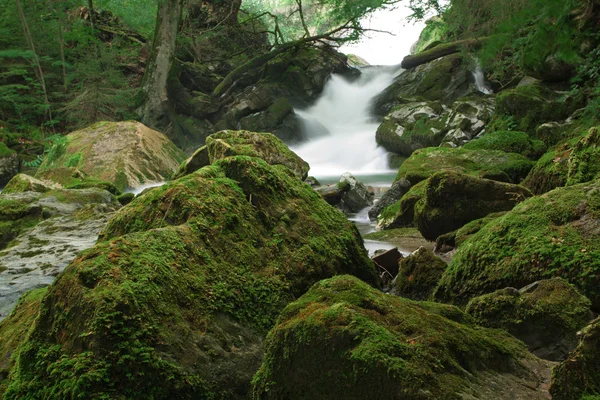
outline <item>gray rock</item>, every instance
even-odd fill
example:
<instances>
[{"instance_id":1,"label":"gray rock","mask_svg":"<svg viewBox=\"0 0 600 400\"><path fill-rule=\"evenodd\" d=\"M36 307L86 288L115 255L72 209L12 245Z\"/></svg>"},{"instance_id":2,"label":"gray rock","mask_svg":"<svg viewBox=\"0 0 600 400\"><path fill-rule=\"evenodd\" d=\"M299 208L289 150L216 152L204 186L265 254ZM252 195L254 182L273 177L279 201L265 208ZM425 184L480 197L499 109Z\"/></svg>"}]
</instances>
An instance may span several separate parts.
<instances>
[{"instance_id":1,"label":"gray rock","mask_svg":"<svg viewBox=\"0 0 600 400\"><path fill-rule=\"evenodd\" d=\"M446 125L448 132L442 141L442 145L449 147L455 147L464 145L467 142L475 138L483 132L487 123L491 120L495 109L495 99L491 96L481 96L456 101L452 106L452 111L449 113Z\"/></svg>"},{"instance_id":2,"label":"gray rock","mask_svg":"<svg viewBox=\"0 0 600 400\"><path fill-rule=\"evenodd\" d=\"M411 188L411 184L407 179L402 178L394 182L390 189L386 192L383 195L375 204L368 213L370 220L377 220L377 218L384 209L400 200Z\"/></svg>"},{"instance_id":3,"label":"gray rock","mask_svg":"<svg viewBox=\"0 0 600 400\"><path fill-rule=\"evenodd\" d=\"M363 184L350 173L346 172L340 177L340 183L349 186L349 190L343 194L342 198L343 206L351 212L355 213L373 204L373 199L374 195L368 191L367 187Z\"/></svg>"},{"instance_id":4,"label":"gray rock","mask_svg":"<svg viewBox=\"0 0 600 400\"><path fill-rule=\"evenodd\" d=\"M2 187L9 182L12 177L19 173L19 163L18 156L16 152L11 153L4 156L0 156L0 187Z\"/></svg>"}]
</instances>

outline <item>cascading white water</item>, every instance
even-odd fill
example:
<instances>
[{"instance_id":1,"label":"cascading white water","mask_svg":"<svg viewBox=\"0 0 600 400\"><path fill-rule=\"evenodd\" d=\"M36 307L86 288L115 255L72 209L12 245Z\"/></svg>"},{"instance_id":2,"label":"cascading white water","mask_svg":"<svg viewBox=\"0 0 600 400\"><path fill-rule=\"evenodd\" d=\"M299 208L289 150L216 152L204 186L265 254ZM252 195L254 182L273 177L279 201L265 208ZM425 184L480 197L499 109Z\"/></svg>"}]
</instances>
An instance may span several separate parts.
<instances>
[{"instance_id":1,"label":"cascading white water","mask_svg":"<svg viewBox=\"0 0 600 400\"><path fill-rule=\"evenodd\" d=\"M379 124L370 112L373 99L392 83L394 78L401 70L397 67L364 67L360 77L354 81L349 81L343 77L334 74L326 85L321 96L314 105L304 110L296 110L297 114L305 120L308 141L292 149L311 165L311 175L318 177L338 177L345 172L362 175L384 173L389 172L387 152L376 144L375 133Z\"/></svg>"},{"instance_id":2,"label":"cascading white water","mask_svg":"<svg viewBox=\"0 0 600 400\"><path fill-rule=\"evenodd\" d=\"M479 64L478 62L476 65L475 71L473 71L473 75L475 80L476 86L479 91L485 94L493 94L493 92L486 83L484 74L483 70Z\"/></svg>"}]
</instances>

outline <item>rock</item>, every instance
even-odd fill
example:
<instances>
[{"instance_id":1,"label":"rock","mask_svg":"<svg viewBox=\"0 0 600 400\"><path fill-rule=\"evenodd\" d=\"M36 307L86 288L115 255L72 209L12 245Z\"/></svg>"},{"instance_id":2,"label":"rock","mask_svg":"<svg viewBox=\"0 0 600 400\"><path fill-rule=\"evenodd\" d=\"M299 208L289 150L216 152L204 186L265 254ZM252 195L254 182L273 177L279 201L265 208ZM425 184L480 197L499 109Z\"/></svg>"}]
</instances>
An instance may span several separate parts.
<instances>
[{"instance_id":1,"label":"rock","mask_svg":"<svg viewBox=\"0 0 600 400\"><path fill-rule=\"evenodd\" d=\"M217 131L214 125L207 120L203 120L189 116L177 116L173 124L173 129L169 133L169 137L175 145L184 150L185 155L191 155L199 147L204 145L207 137Z\"/></svg>"},{"instance_id":2,"label":"rock","mask_svg":"<svg viewBox=\"0 0 600 400\"><path fill-rule=\"evenodd\" d=\"M288 168L299 178L303 180L307 177L309 169L309 165L291 150L280 140L270 133L260 133L245 131L220 131L210 136L207 140L207 148L209 159L212 164L219 160L229 157L240 155L261 158L271 165L282 165Z\"/></svg>"},{"instance_id":3,"label":"rock","mask_svg":"<svg viewBox=\"0 0 600 400\"><path fill-rule=\"evenodd\" d=\"M19 173L19 162L17 153L13 150L9 149L3 142L0 142L0 187L3 187L6 183L10 181L12 177Z\"/></svg>"},{"instance_id":4,"label":"rock","mask_svg":"<svg viewBox=\"0 0 600 400\"><path fill-rule=\"evenodd\" d=\"M206 145L201 147L197 150L187 159L181 164L179 168L171 178L173 180L175 180L192 173L205 166L211 165L210 159L207 146Z\"/></svg>"},{"instance_id":5,"label":"rock","mask_svg":"<svg viewBox=\"0 0 600 400\"><path fill-rule=\"evenodd\" d=\"M314 188L315 191L320 194L325 201L331 205L336 205L340 204L345 193L350 190L350 185L345 183L339 183L337 184L332 184L324 186L319 186Z\"/></svg>"},{"instance_id":6,"label":"rock","mask_svg":"<svg viewBox=\"0 0 600 400\"><path fill-rule=\"evenodd\" d=\"M418 96L428 101L440 101L445 104L450 104L456 100L478 91L470 82L472 75L462 56L458 54L453 54L410 70L402 72L385 91L375 99L374 110L376 115L383 116L387 114L398 105L406 103L406 99Z\"/></svg>"},{"instance_id":7,"label":"rock","mask_svg":"<svg viewBox=\"0 0 600 400\"><path fill-rule=\"evenodd\" d=\"M424 189L425 195L415 206L415 212L414 219L420 232L427 240L434 241L441 235L454 231L469 222L486 216L492 213L511 210L515 205L533 195L529 190L521 186L473 177L467 175L451 172L440 172L430 177L427 181Z\"/></svg>"},{"instance_id":8,"label":"rock","mask_svg":"<svg viewBox=\"0 0 600 400\"><path fill-rule=\"evenodd\" d=\"M505 212L496 212L488 215L484 217L470 222L458 229L452 232L438 236L436 243L434 252L439 253L446 253L462 245L466 240L479 231L489 222L501 217L507 213Z\"/></svg>"},{"instance_id":9,"label":"rock","mask_svg":"<svg viewBox=\"0 0 600 400\"><path fill-rule=\"evenodd\" d=\"M428 178L438 171L451 171L479 177L507 182L517 183L527 176L534 164L533 162L520 154L510 153L494 150L471 150L460 148L428 148L417 151L403 163L399 170L396 180L404 178L414 185Z\"/></svg>"},{"instance_id":10,"label":"rock","mask_svg":"<svg viewBox=\"0 0 600 400\"><path fill-rule=\"evenodd\" d=\"M398 228L364 234L363 237L365 240L369 240L387 243L398 247L403 252L412 252L422 247L433 250L431 243L425 240L416 228Z\"/></svg>"},{"instance_id":11,"label":"rock","mask_svg":"<svg viewBox=\"0 0 600 400\"><path fill-rule=\"evenodd\" d=\"M347 55L348 59L348 63L351 67L355 67L355 68L368 66L370 65L368 61L357 55L353 54L349 54Z\"/></svg>"},{"instance_id":12,"label":"rock","mask_svg":"<svg viewBox=\"0 0 600 400\"><path fill-rule=\"evenodd\" d=\"M306 139L302 134L301 121L294 111L293 107L287 98L279 98L264 111L257 112L241 119L238 124L241 129L256 132L270 132L283 141L289 144L298 142Z\"/></svg>"},{"instance_id":13,"label":"rock","mask_svg":"<svg viewBox=\"0 0 600 400\"><path fill-rule=\"evenodd\" d=\"M135 198L135 194L131 192L127 192L117 196L117 200L118 200L120 204L124 206L128 204Z\"/></svg>"},{"instance_id":14,"label":"rock","mask_svg":"<svg viewBox=\"0 0 600 400\"><path fill-rule=\"evenodd\" d=\"M94 245L99 233L112 215L120 206L113 195L103 189L84 189L76 190L54 189L44 193L26 192L0 195L0 204L3 211L0 217L0 230L2 237L0 249L7 248L0 255L0 319L6 317L13 308L21 295L33 289L49 285L55 280L57 275L74 259L79 252Z\"/></svg>"},{"instance_id":15,"label":"rock","mask_svg":"<svg viewBox=\"0 0 600 400\"><path fill-rule=\"evenodd\" d=\"M342 197L343 206L351 212L356 213L373 204L373 193L369 192L366 186L363 184L350 173L346 172L340 177L340 185L349 185L349 189L344 193Z\"/></svg>"},{"instance_id":16,"label":"rock","mask_svg":"<svg viewBox=\"0 0 600 400\"><path fill-rule=\"evenodd\" d=\"M37 179L25 174L17 174L11 179L2 192L2 193L6 194L15 193L20 193L28 191L36 192L40 193L44 193L54 189L58 189L60 186L52 182L44 181Z\"/></svg>"},{"instance_id":17,"label":"rock","mask_svg":"<svg viewBox=\"0 0 600 400\"><path fill-rule=\"evenodd\" d=\"M375 285L379 279L355 226L281 165L272 166L257 157L232 156L138 196L111 219L97 244L74 260L49 290L42 309L19 355L19 374L10 374L9 390L12 397L19 397L35 386L38 396L97 398L183 398L210 395L216 398L247 399L250 382L262 359L264 336L273 325L285 305L302 294L318 280L338 274L351 273ZM91 359L89 349L95 349Z\"/></svg>"},{"instance_id":18,"label":"rock","mask_svg":"<svg viewBox=\"0 0 600 400\"><path fill-rule=\"evenodd\" d=\"M398 263L403 258L402 254L398 250L398 248L394 248L389 250L385 250L378 254L377 251L372 259L375 263L378 268L386 275L388 279L393 279L398 273Z\"/></svg>"},{"instance_id":19,"label":"rock","mask_svg":"<svg viewBox=\"0 0 600 400\"><path fill-rule=\"evenodd\" d=\"M595 311L600 310L600 275L596 274L600 267L600 221L598 217L600 210L600 181L556 189L543 195L530 198L521 203L503 217L490 222L458 249L436 292L436 300L464 304L474 297L507 287L520 287L539 280L560 277L575 285L582 294L589 298Z\"/></svg>"},{"instance_id":20,"label":"rock","mask_svg":"<svg viewBox=\"0 0 600 400\"><path fill-rule=\"evenodd\" d=\"M305 183L309 184L313 189L322 185L320 183L315 177L310 176L305 179Z\"/></svg>"},{"instance_id":21,"label":"rock","mask_svg":"<svg viewBox=\"0 0 600 400\"><path fill-rule=\"evenodd\" d=\"M378 128L376 132L376 140L379 145L392 152L407 156L410 156L415 150L426 147L434 147L440 144L447 131L444 121L442 120L445 115L445 110L439 102L409 102L409 103L398 105L388 114L384 118L382 123Z\"/></svg>"},{"instance_id":22,"label":"rock","mask_svg":"<svg viewBox=\"0 0 600 400\"><path fill-rule=\"evenodd\" d=\"M385 208L399 201L411 188L411 184L408 180L404 179L399 179L394 182L389 190L383 194L383 195L368 212L368 215L371 220L377 220L378 217Z\"/></svg>"},{"instance_id":23,"label":"rock","mask_svg":"<svg viewBox=\"0 0 600 400\"><path fill-rule=\"evenodd\" d=\"M450 399L469 398L492 399L547 399L540 384L549 379L549 365L526 352L522 344L502 331L475 327L467 316L455 307L439 304L413 301L385 294L352 277L339 276L317 283L302 297L284 309L274 329L270 332L266 344L266 354L253 382L253 398L268 399L363 399L370 398L393 399ZM329 375L323 371L336 371Z\"/></svg>"},{"instance_id":24,"label":"rock","mask_svg":"<svg viewBox=\"0 0 600 400\"><path fill-rule=\"evenodd\" d=\"M36 178L45 178L66 186L76 183L83 178L73 174L74 170L80 172L83 176L112 183L121 191L151 182L159 182L168 179L184 159L183 153L164 135L145 126L138 122L100 122L82 130L71 133L60 140L47 155L36 174Z\"/></svg>"},{"instance_id":25,"label":"rock","mask_svg":"<svg viewBox=\"0 0 600 400\"><path fill-rule=\"evenodd\" d=\"M527 86L538 85L540 84L540 80L530 76L524 76L519 82L517 85L517 88L523 87Z\"/></svg>"},{"instance_id":26,"label":"rock","mask_svg":"<svg viewBox=\"0 0 600 400\"><path fill-rule=\"evenodd\" d=\"M493 97L473 96L468 98L458 100L452 104L452 110L447 117L445 129L446 134L441 141L441 145L452 147L462 146L482 133L486 125L491 119L494 113L495 103ZM506 149L501 150L508 151Z\"/></svg>"},{"instance_id":27,"label":"rock","mask_svg":"<svg viewBox=\"0 0 600 400\"><path fill-rule=\"evenodd\" d=\"M537 127L534 135L537 139L541 140L549 147L553 146L573 137L578 136L579 133L576 125L571 122L548 122L543 124L542 124Z\"/></svg>"},{"instance_id":28,"label":"rock","mask_svg":"<svg viewBox=\"0 0 600 400\"><path fill-rule=\"evenodd\" d=\"M530 139L529 135L525 132L509 131L495 131L497 132L487 133L476 139L465 144L463 148L470 150L499 150L511 153L517 153L534 160L538 159L546 152L546 147L543 141Z\"/></svg>"},{"instance_id":29,"label":"rock","mask_svg":"<svg viewBox=\"0 0 600 400\"><path fill-rule=\"evenodd\" d=\"M533 76L545 82L562 82L567 81L575 76L577 72L577 65L572 64L559 59L556 54L552 54L547 56L543 63L539 63L528 72Z\"/></svg>"},{"instance_id":30,"label":"rock","mask_svg":"<svg viewBox=\"0 0 600 400\"><path fill-rule=\"evenodd\" d=\"M416 226L414 220L414 210L416 203L425 196L425 181L423 181L411 187L409 191L398 201L387 207L382 211L378 219L377 226L377 231L408 227L412 227Z\"/></svg>"},{"instance_id":31,"label":"rock","mask_svg":"<svg viewBox=\"0 0 600 400\"><path fill-rule=\"evenodd\" d=\"M492 293L473 298L467 305L466 312L475 318L478 324L486 327L504 329L525 343L533 354L541 358L553 361L560 361L565 359L570 351L574 350L578 343L577 332L588 324L593 317L590 308L590 301L579 293L572 285L560 278L539 281L525 287L518 291L512 288L499 290Z\"/></svg>"},{"instance_id":32,"label":"rock","mask_svg":"<svg viewBox=\"0 0 600 400\"><path fill-rule=\"evenodd\" d=\"M414 300L430 300L431 296L447 266L445 262L434 254L431 250L421 247L412 253L407 257L400 260L399 267L399 272L392 285L391 294Z\"/></svg>"},{"instance_id":33,"label":"rock","mask_svg":"<svg viewBox=\"0 0 600 400\"><path fill-rule=\"evenodd\" d=\"M568 359L554 368L550 391L553 400L587 399L592 400L600 393L600 317L585 328L579 333L580 343L574 352L570 354Z\"/></svg>"},{"instance_id":34,"label":"rock","mask_svg":"<svg viewBox=\"0 0 600 400\"><path fill-rule=\"evenodd\" d=\"M551 149L548 153L544 154L533 168L523 183L536 194L541 194L562 186L568 186L592 181L600 178L600 134L597 126L585 133Z\"/></svg>"}]
</instances>

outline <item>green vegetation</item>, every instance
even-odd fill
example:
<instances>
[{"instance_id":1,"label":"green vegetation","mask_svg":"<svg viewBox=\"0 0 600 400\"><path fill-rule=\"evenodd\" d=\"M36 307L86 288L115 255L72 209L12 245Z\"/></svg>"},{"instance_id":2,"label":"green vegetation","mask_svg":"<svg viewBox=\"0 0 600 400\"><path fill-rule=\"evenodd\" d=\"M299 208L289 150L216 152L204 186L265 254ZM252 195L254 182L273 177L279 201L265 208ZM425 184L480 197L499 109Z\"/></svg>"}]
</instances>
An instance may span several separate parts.
<instances>
[{"instance_id":1,"label":"green vegetation","mask_svg":"<svg viewBox=\"0 0 600 400\"><path fill-rule=\"evenodd\" d=\"M445 262L438 257L430 250L421 247L406 258L401 259L399 263L399 273L393 283L392 293L401 297L416 300L430 300L436 286L447 266Z\"/></svg>"},{"instance_id":2,"label":"green vegetation","mask_svg":"<svg viewBox=\"0 0 600 400\"><path fill-rule=\"evenodd\" d=\"M455 307L435 303L417 302L384 294L353 277L339 276L319 282L298 300L284 309L275 328L268 335L264 360L253 381L253 399L303 398L322 399L344 398L351 399L364 399L376 393L380 397L394 399L423 399L423 388L438 399L454 399L469 383L469 379L484 371L494 376L499 372L520 374L525 371L520 360L526 356L522 344L501 331L484 329L470 324L467 316ZM330 374L323 371L336 371Z\"/></svg>"},{"instance_id":3,"label":"green vegetation","mask_svg":"<svg viewBox=\"0 0 600 400\"><path fill-rule=\"evenodd\" d=\"M509 153L517 153L525 156L531 159L539 159L546 150L545 144L539 140L532 140L525 132L511 131L497 131L483 135L481 138L466 143L463 148L470 150L500 150Z\"/></svg>"}]
</instances>

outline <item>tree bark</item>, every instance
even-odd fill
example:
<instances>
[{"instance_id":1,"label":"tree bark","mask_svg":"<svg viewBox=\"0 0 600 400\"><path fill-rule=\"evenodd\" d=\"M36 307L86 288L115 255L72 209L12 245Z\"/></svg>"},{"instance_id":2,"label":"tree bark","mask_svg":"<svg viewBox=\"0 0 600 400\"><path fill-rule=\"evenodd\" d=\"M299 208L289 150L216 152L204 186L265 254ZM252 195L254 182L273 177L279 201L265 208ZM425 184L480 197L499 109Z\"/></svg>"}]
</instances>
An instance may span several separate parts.
<instances>
[{"instance_id":1,"label":"tree bark","mask_svg":"<svg viewBox=\"0 0 600 400\"><path fill-rule=\"evenodd\" d=\"M140 111L141 121L148 126L155 128L162 128L166 126L165 121L168 117L168 103L167 82L174 58L176 45L176 40L182 13L183 0L159 0L155 32L150 59L146 67L141 89L142 97L142 105Z\"/></svg>"},{"instance_id":2,"label":"tree bark","mask_svg":"<svg viewBox=\"0 0 600 400\"><path fill-rule=\"evenodd\" d=\"M477 39L470 39L458 41L446 44L442 44L418 54L406 57L402 60L401 67L405 69L409 69L414 68L420 65L428 63L442 57L459 52L462 47L478 47L488 38L479 38Z\"/></svg>"}]
</instances>

